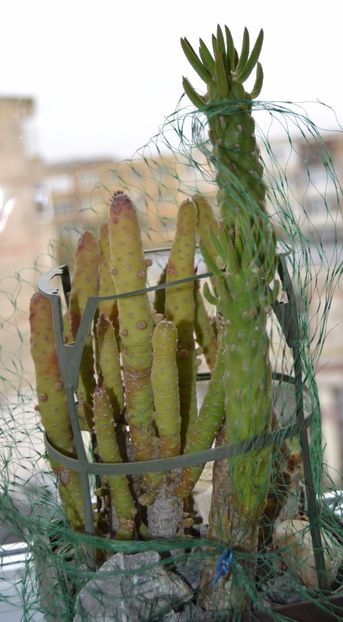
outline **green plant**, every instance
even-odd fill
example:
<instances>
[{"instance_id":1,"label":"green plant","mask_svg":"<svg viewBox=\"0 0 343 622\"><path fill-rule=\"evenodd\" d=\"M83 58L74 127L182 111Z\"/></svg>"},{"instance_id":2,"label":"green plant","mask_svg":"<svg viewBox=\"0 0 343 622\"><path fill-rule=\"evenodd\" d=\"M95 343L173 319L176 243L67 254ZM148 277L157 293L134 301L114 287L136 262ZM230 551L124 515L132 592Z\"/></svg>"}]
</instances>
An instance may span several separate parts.
<instances>
[{"instance_id":1,"label":"green plant","mask_svg":"<svg viewBox=\"0 0 343 622\"><path fill-rule=\"evenodd\" d=\"M263 179L263 168L256 139L252 114L252 99L259 95L263 80L262 68L258 60L262 48L263 32L259 34L251 52L248 32L245 28L240 55L235 49L230 30L225 26L225 32L218 26L217 33L212 39L213 53L201 39L198 56L186 38L181 41L183 50L189 62L206 85L205 95L198 94L186 77L182 83L186 93L196 107L207 116L210 144L207 155L216 172L218 191L217 197L220 215L220 230L218 236L212 231L211 241L221 266L206 252L208 262L216 274L217 301L218 313L223 319L224 385L225 389L226 441L233 444L267 432L271 429L272 407L272 380L268 353L267 310L277 292L276 288L271 292L269 286L275 277L276 265L276 243L273 228L265 206L265 187ZM259 522L265 506L269 487L271 467L271 448L267 447L231 459L227 476L228 497L227 506L227 531L223 538L230 544L251 553L257 551ZM236 582L236 588L229 597L236 606L246 607L241 586ZM256 80L251 92L247 92L243 85L256 66ZM254 565L250 571L253 578Z\"/></svg>"}]
</instances>

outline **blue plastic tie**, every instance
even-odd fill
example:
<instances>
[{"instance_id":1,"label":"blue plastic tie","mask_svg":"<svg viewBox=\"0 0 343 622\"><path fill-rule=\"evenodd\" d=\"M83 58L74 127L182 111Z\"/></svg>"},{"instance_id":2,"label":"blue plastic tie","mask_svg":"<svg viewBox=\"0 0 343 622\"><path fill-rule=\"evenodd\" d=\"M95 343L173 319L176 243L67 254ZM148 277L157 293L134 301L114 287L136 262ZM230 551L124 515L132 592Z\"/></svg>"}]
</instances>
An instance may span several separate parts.
<instances>
[{"instance_id":1,"label":"blue plastic tie","mask_svg":"<svg viewBox=\"0 0 343 622\"><path fill-rule=\"evenodd\" d=\"M211 583L212 586L215 586L220 579L225 576L230 572L233 560L233 552L231 548L226 548L220 558L217 560L215 568L215 575Z\"/></svg>"}]
</instances>

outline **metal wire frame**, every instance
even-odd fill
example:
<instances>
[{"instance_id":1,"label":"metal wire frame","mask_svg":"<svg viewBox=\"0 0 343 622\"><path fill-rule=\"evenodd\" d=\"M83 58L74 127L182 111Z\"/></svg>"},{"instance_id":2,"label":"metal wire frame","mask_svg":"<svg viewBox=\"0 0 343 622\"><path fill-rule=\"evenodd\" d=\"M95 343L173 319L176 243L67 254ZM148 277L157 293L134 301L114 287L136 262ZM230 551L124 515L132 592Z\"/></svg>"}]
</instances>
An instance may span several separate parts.
<instances>
[{"instance_id":1,"label":"metal wire frame","mask_svg":"<svg viewBox=\"0 0 343 622\"><path fill-rule=\"evenodd\" d=\"M64 265L52 269L41 276L38 282L38 290L50 299L52 306L53 322L57 356L64 386L72 429L74 437L76 457L69 456L59 451L45 435L45 447L50 458L79 473L83 497L85 517L85 529L87 533L94 534L94 524L89 475L132 475L153 472L164 472L228 458L276 443L280 440L298 436L302 453L304 472L304 481L308 506L309 521L319 588L325 592L328 588L320 526L320 509L315 490L307 431L311 424L311 416L305 418L304 407L304 391L300 350L300 338L297 305L291 279L287 267L285 254L278 254L278 273L287 296L287 302L274 301L272 307L288 345L292 352L294 364L294 376L273 373L273 378L294 384L296 401L296 423L285 426L276 431L252 437L246 441L232 445L228 444L198 452L169 458L123 463L99 463L90 461L85 449L78 416L75 395L78 383L80 365L85 339L91 329L92 323L99 301L128 297L154 291L213 276L211 271L125 293L103 297L93 296L88 299L77 333L74 343L63 343L63 321L61 297L57 288L52 285L51 280L57 276L61 277L64 294L67 300L71 287L71 282L68 266ZM202 374L198 374L198 380L205 379ZM169 249L157 249L163 251Z\"/></svg>"}]
</instances>

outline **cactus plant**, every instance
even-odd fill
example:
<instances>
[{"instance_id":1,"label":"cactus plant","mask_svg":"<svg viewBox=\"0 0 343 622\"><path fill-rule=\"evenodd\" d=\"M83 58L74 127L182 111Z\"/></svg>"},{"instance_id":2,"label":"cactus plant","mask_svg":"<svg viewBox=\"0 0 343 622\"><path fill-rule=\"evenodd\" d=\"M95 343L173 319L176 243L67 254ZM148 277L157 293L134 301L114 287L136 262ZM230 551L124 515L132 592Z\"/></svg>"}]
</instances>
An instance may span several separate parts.
<instances>
[{"instance_id":1,"label":"cactus plant","mask_svg":"<svg viewBox=\"0 0 343 622\"><path fill-rule=\"evenodd\" d=\"M103 463L175 457L180 453L189 454L220 444L236 445L230 459L217 461L214 466L213 489L208 537L218 541L213 548L226 547L216 566L210 551L203 551L204 565L197 604L214 611L231 609L234 619L240 619L259 589L264 593L263 576L256 590L256 563L258 547L270 546L275 519L286 500L299 456L290 453L286 441L273 447L250 444L278 425L272 410L272 390L267 319L270 304L275 301L276 240L265 203L266 193L252 115L253 101L262 87L262 68L258 62L263 36L261 31L251 53L248 31L244 31L241 53L236 52L230 31L219 28L212 40L213 55L201 39L198 56L186 39L181 42L188 60L206 84L207 94L199 95L185 77L184 88L194 105L208 118L209 140L200 142L216 174L220 220L216 220L207 199L198 194L179 205L176 233L166 268L159 281L167 285L155 299L155 315L150 306L146 285L147 261L144 257L136 212L130 197L119 191L111 198L108 222L100 226L98 243L91 232L84 233L78 246L69 309L71 340L75 339L88 297L118 295L118 302L100 300L92 334L86 339L78 391L93 443L93 454ZM85 521L78 474L51 461L58 478L61 498L72 526L76 529L98 525L98 534L114 535L118 539L174 537L193 527L192 504L189 497L203 467L199 466L142 476L108 475L102 465L87 465L86 473L96 473L98 505L93 507L84 476L82 482L85 495ZM70 456L76 456L53 339L51 308L39 294L31 302L31 345L36 368L39 409L44 427L52 444ZM196 401L196 340L201 347L212 374L207 394L198 413ZM205 262L214 274L209 287L201 292L193 270L197 229ZM202 295L218 308L214 328L208 317ZM257 77L250 94L243 85L257 64ZM132 544L113 544L108 549L133 550ZM174 550L173 566L181 575L183 568ZM113 507L112 534L108 534L108 518ZM74 350L68 346L62 349L61 359ZM86 452L80 453L81 469L86 465ZM73 402L72 388L68 382L68 402ZM273 306L279 319L281 304ZM136 474L140 465L134 465L129 471ZM179 546L193 547L189 539ZM79 431L72 418L76 440ZM184 284L172 282L187 277ZM283 308L285 318L291 306Z\"/></svg>"},{"instance_id":2,"label":"cactus plant","mask_svg":"<svg viewBox=\"0 0 343 622\"><path fill-rule=\"evenodd\" d=\"M268 339L266 327L267 306L270 301L268 287L274 276L276 265L275 236L265 208L265 186L262 178L263 170L255 135L252 114L252 99L258 95L262 86L263 72L258 60L264 36L261 31L251 52L248 31L244 31L241 53L236 52L229 29L225 27L225 36L218 25L217 36L213 36L213 55L201 39L198 56L186 38L181 41L185 55L200 77L204 80L207 89L205 95L199 95L187 79L183 80L184 89L194 105L207 115L212 149L208 155L216 171L221 230L217 239L212 238L222 262L222 272L218 272L219 310L224 319L224 370L226 421L226 439L231 443L241 442L270 429L272 412L271 373L268 355ZM229 519L227 541L250 552L257 550L258 523L264 508L269 486L271 462L271 448L265 448L233 459L230 464ZM243 85L256 65L255 85L250 93L246 92ZM245 597L236 593L238 606L245 607ZM220 114L215 111L221 103ZM222 102L227 102L226 110Z\"/></svg>"}]
</instances>

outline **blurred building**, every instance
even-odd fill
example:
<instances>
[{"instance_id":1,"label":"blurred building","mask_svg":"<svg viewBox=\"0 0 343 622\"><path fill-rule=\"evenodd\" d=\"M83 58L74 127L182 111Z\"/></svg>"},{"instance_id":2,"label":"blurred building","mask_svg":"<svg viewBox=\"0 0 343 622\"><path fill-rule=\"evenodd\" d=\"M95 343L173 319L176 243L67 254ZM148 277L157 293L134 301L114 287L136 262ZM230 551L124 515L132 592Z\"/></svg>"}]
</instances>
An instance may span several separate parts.
<instances>
[{"instance_id":1,"label":"blurred building","mask_svg":"<svg viewBox=\"0 0 343 622\"><path fill-rule=\"evenodd\" d=\"M33 198L32 164L27 157L23 136L23 126L26 119L33 114L34 107L32 99L0 98L0 224L1 246L1 275L6 275L7 266L13 268L13 263L19 252L25 266L27 256L32 264L32 252L40 253L39 239L32 233L37 233L36 226L36 216Z\"/></svg>"},{"instance_id":2,"label":"blurred building","mask_svg":"<svg viewBox=\"0 0 343 622\"><path fill-rule=\"evenodd\" d=\"M326 443L325 460L331 466L330 475L337 483L342 482L343 468L343 283L341 276L343 265L343 219L342 215L343 153L343 136L342 132L324 134L320 137L316 136L297 137L292 143L285 139L273 142L273 157L269 159L272 183L276 189L275 193L277 208L282 212L283 203L288 203L295 218L298 223L307 248L309 265L303 260L303 272L311 267L306 294L309 303L309 327L313 351L318 351L319 359L315 370L320 399L324 437ZM299 235L298 244L300 261L302 240ZM318 318L325 315L327 323L320 323ZM283 223L286 230L288 224ZM331 288L334 281L335 289Z\"/></svg>"}]
</instances>

